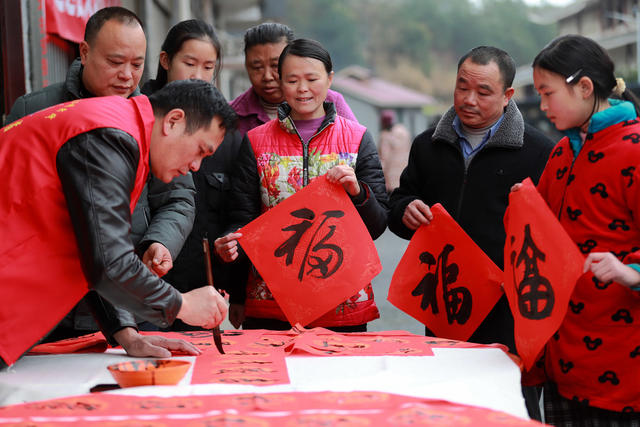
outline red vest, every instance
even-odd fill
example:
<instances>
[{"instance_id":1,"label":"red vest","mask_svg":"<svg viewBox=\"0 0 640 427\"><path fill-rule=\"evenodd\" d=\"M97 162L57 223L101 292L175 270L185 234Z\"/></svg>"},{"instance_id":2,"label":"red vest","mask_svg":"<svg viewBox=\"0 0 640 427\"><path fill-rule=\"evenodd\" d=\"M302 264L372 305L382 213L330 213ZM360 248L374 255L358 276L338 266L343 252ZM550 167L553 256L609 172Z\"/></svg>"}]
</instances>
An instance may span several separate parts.
<instances>
[{"instance_id":1,"label":"red vest","mask_svg":"<svg viewBox=\"0 0 640 427\"><path fill-rule=\"evenodd\" d=\"M0 165L4 182L0 197L0 355L9 366L58 323L88 291L88 284L82 272L75 236L56 167L56 156L61 146L70 139L82 133L105 127L120 129L133 136L138 142L140 161L137 169L135 186L132 190L130 207L132 211L140 195L148 173L149 145L154 118L152 108L146 97L142 96L129 99L114 96L77 100L53 106L10 124L0 130Z\"/></svg>"}]
</instances>

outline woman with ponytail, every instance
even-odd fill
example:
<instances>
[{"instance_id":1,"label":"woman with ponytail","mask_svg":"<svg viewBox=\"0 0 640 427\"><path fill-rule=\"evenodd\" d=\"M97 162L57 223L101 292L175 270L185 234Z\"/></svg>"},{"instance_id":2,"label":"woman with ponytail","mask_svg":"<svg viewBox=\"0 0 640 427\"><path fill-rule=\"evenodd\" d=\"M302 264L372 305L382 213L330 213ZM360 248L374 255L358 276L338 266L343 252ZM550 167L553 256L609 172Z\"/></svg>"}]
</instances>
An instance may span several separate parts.
<instances>
[{"instance_id":1,"label":"woman with ponytail","mask_svg":"<svg viewBox=\"0 0 640 427\"><path fill-rule=\"evenodd\" d=\"M545 423L561 426L640 426L640 265L640 162L640 124L636 99L614 73L614 64L604 49L591 39L574 34L556 38L538 54L533 63L534 84L540 96L540 107L555 126L566 135L553 150L537 188L571 237L585 255L584 274L578 279L571 298L572 305L555 336L547 343L544 363L547 379L544 389Z\"/></svg>"}]
</instances>

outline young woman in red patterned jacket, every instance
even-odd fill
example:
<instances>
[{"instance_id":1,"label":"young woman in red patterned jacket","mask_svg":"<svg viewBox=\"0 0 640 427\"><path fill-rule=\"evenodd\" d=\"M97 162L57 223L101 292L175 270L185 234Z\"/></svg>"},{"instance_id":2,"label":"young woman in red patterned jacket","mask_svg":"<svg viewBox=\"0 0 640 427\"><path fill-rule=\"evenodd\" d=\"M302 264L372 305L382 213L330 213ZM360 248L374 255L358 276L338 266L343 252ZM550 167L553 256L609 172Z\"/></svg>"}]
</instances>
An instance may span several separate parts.
<instances>
[{"instance_id":1,"label":"young woman in red patterned jacket","mask_svg":"<svg viewBox=\"0 0 640 427\"><path fill-rule=\"evenodd\" d=\"M544 387L545 422L554 425L640 426L640 267L637 263L640 259L640 125L637 99L625 88L624 81L615 78L613 63L604 49L592 40L581 36L569 35L556 38L538 54L533 63L534 85L541 97L540 107L555 126L566 135L553 150L537 188L585 256L584 273L578 280L572 295L570 309L554 337L547 343L544 364L548 381Z\"/></svg>"}]
</instances>

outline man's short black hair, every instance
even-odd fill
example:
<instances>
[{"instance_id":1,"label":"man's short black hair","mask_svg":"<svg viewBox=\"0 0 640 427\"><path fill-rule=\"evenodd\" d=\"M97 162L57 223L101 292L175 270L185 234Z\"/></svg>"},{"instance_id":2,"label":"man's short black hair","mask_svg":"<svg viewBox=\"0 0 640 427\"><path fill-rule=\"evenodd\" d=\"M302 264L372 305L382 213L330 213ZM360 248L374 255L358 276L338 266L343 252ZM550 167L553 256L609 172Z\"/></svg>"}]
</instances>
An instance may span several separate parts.
<instances>
[{"instance_id":1,"label":"man's short black hair","mask_svg":"<svg viewBox=\"0 0 640 427\"><path fill-rule=\"evenodd\" d=\"M114 6L100 9L91 16L87 22L85 28L84 40L89 44L94 41L102 27L107 21L114 20L120 23L129 25L137 22L144 31L143 23L137 15L131 11L122 7Z\"/></svg>"},{"instance_id":2,"label":"man's short black hair","mask_svg":"<svg viewBox=\"0 0 640 427\"><path fill-rule=\"evenodd\" d=\"M469 59L474 63L480 65L486 65L493 61L499 68L503 83L503 89L505 90L512 86L516 70L515 62L511 56L504 50L490 46L479 46L474 48L461 57L458 63L458 70L465 61Z\"/></svg>"},{"instance_id":3,"label":"man's short black hair","mask_svg":"<svg viewBox=\"0 0 640 427\"><path fill-rule=\"evenodd\" d=\"M179 108L185 111L186 127L186 134L192 134L201 129L207 129L215 116L220 117L224 129L229 130L235 128L236 116L234 111L217 88L214 87L211 83L195 79L172 81L151 95L149 99L156 117L164 117L171 109Z\"/></svg>"}]
</instances>

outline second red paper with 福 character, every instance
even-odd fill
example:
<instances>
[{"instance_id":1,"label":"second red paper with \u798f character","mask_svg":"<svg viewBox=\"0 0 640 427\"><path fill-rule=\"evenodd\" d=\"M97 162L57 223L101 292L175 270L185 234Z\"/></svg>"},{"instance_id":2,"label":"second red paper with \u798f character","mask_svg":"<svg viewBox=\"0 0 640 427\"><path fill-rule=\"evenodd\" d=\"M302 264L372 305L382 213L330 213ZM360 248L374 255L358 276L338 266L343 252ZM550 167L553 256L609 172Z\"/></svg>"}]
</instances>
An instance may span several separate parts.
<instances>
[{"instance_id":1,"label":"second red paper with \u798f character","mask_svg":"<svg viewBox=\"0 0 640 427\"><path fill-rule=\"evenodd\" d=\"M436 336L465 341L470 337L503 294L501 287L503 276L502 272L460 227L440 204L436 204L431 209L434 217L430 224L421 226L415 233L394 273L389 291L388 300L394 305L427 326Z\"/></svg>"},{"instance_id":2,"label":"second red paper with \u798f character","mask_svg":"<svg viewBox=\"0 0 640 427\"><path fill-rule=\"evenodd\" d=\"M306 326L363 289L382 269L375 246L364 223L342 186L329 183L324 176L317 178L302 190L291 196L238 231L244 235L238 240L262 277L290 323Z\"/></svg>"}]
</instances>

